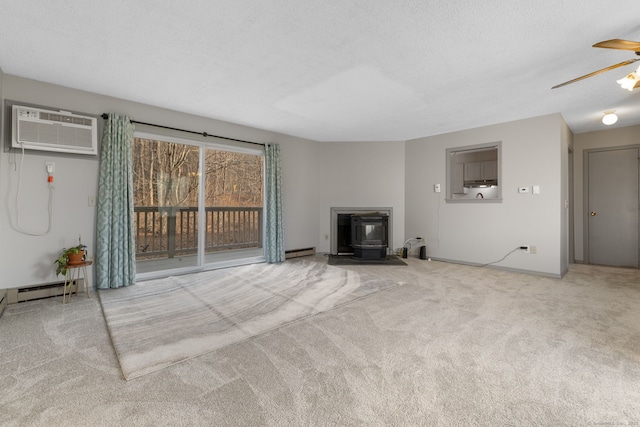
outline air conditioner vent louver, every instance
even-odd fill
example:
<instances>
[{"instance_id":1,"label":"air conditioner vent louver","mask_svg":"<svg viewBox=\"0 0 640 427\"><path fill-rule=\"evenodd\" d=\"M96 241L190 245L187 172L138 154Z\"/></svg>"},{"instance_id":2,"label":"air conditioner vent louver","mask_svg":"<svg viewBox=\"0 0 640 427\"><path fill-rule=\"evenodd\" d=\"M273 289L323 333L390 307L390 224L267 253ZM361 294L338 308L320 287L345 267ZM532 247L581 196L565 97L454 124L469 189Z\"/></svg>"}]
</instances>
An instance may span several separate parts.
<instances>
[{"instance_id":1,"label":"air conditioner vent louver","mask_svg":"<svg viewBox=\"0 0 640 427\"><path fill-rule=\"evenodd\" d=\"M39 114L39 119L42 120L55 121L55 122L76 124L85 126L90 127L92 126L92 120L88 118L81 117L75 116L67 116L59 114L40 111Z\"/></svg>"},{"instance_id":2,"label":"air conditioner vent louver","mask_svg":"<svg viewBox=\"0 0 640 427\"><path fill-rule=\"evenodd\" d=\"M97 155L97 121L96 117L83 116L68 112L47 110L36 108L13 105L12 147L37 150L93 155Z\"/></svg>"}]
</instances>

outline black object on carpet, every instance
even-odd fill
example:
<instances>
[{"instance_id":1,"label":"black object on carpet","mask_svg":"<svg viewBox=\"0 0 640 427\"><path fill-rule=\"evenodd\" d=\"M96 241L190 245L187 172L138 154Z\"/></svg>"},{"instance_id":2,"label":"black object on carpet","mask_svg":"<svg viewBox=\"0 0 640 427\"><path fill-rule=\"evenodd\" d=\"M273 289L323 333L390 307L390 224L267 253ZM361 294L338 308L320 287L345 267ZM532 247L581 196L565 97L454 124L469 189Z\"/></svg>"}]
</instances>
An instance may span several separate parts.
<instances>
[{"instance_id":1,"label":"black object on carpet","mask_svg":"<svg viewBox=\"0 0 640 427\"><path fill-rule=\"evenodd\" d=\"M328 255L328 264L336 266L345 265L408 265L401 259L394 255L388 255L387 259L371 260L361 259L355 258L351 255Z\"/></svg>"}]
</instances>

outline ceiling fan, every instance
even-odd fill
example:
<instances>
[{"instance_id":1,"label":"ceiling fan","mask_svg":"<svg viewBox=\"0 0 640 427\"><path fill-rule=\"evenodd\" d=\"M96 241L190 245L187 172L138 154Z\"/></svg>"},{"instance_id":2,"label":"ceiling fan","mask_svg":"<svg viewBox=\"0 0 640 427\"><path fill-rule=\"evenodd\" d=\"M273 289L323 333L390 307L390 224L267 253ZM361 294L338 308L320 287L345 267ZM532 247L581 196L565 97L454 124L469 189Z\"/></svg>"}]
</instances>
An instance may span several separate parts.
<instances>
[{"instance_id":1,"label":"ceiling fan","mask_svg":"<svg viewBox=\"0 0 640 427\"><path fill-rule=\"evenodd\" d=\"M631 41L619 39L613 39L600 42L593 45L593 47L633 51L640 57L640 42ZM554 86L552 89L558 88L570 84L599 74L611 70L628 65L637 61L640 61L640 58L635 58L613 65L585 75ZM636 72L633 72L617 82L625 89L632 90L640 86L640 77Z\"/></svg>"}]
</instances>

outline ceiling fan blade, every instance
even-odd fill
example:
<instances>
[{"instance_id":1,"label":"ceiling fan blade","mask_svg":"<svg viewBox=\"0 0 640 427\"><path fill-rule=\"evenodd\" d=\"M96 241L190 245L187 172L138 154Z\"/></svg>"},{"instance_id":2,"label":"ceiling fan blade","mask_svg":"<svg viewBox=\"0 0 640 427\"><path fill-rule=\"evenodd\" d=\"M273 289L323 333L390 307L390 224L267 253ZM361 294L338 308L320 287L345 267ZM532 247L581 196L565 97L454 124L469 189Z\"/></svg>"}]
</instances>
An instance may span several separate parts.
<instances>
[{"instance_id":1,"label":"ceiling fan blade","mask_svg":"<svg viewBox=\"0 0 640 427\"><path fill-rule=\"evenodd\" d=\"M619 39L611 39L613 40L608 40L597 43L593 45L593 47L606 48L612 49L627 50L635 51L636 52L640 51L640 42L637 42Z\"/></svg>"},{"instance_id":2,"label":"ceiling fan blade","mask_svg":"<svg viewBox=\"0 0 640 427\"><path fill-rule=\"evenodd\" d=\"M574 79L557 85L551 88L553 89L561 87L566 85L571 84L584 79L600 74L604 72L624 66L635 62L640 60L640 57L635 59L628 60L599 70L580 77Z\"/></svg>"}]
</instances>

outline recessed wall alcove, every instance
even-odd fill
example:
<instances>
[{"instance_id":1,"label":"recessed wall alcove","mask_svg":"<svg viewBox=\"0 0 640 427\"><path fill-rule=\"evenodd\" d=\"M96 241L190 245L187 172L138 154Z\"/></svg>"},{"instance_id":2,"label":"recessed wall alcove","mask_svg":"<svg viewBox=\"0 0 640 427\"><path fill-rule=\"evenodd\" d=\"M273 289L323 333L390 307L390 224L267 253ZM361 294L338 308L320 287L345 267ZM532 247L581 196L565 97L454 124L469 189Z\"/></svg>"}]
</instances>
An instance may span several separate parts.
<instances>
[{"instance_id":1,"label":"recessed wall alcove","mask_svg":"<svg viewBox=\"0 0 640 427\"><path fill-rule=\"evenodd\" d=\"M339 215L377 213L383 214L388 216L388 233L389 251L392 251L392 246L393 238L392 234L393 226L393 211L392 207L331 207L330 210L331 219L330 224L331 227L330 242L331 255L337 255L341 254L339 250L338 231L341 226L339 223Z\"/></svg>"}]
</instances>

